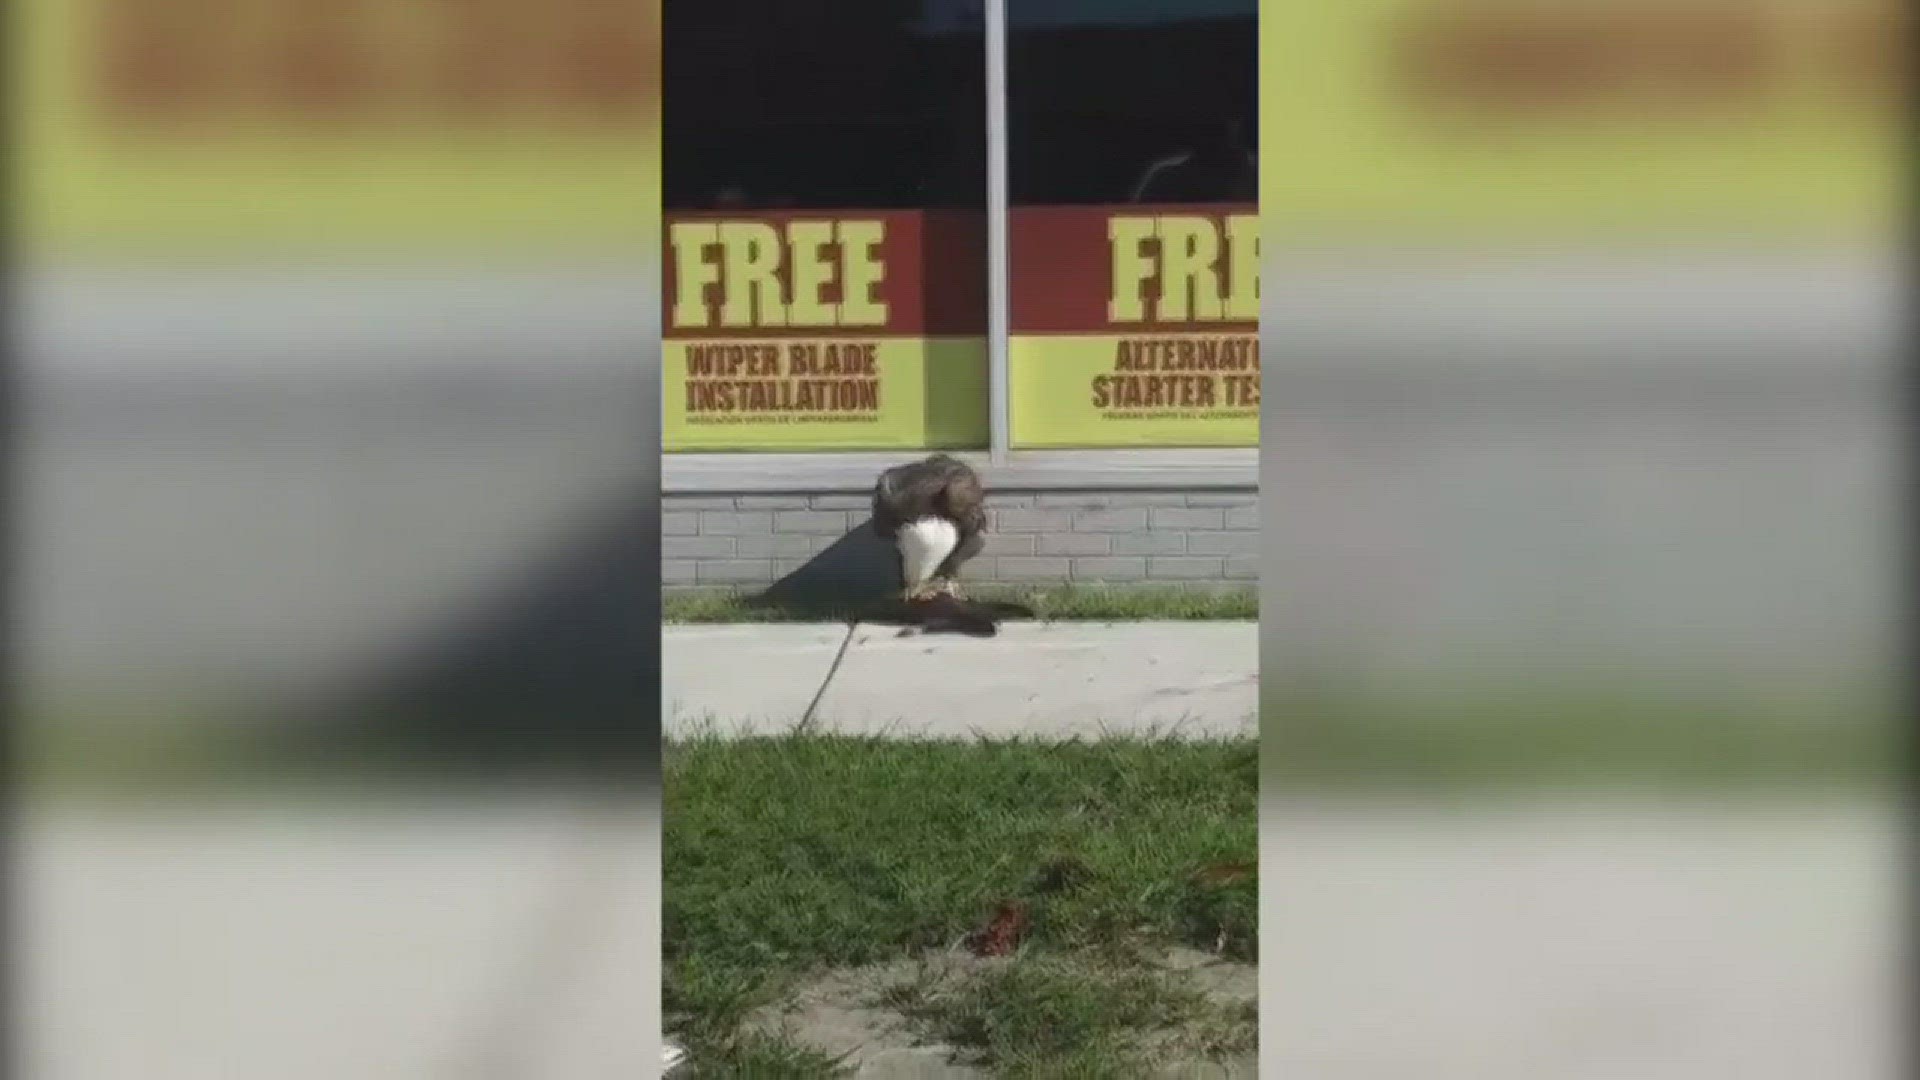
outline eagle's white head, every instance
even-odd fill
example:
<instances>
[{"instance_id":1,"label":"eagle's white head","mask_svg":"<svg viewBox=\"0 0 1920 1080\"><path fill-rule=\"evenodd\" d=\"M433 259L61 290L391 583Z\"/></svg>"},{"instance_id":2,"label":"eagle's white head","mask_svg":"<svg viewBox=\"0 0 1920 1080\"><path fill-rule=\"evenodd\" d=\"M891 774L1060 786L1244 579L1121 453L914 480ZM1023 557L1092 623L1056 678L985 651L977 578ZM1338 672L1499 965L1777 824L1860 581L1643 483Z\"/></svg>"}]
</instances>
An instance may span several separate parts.
<instances>
[{"instance_id":1,"label":"eagle's white head","mask_svg":"<svg viewBox=\"0 0 1920 1080\"><path fill-rule=\"evenodd\" d=\"M940 516L925 516L899 527L896 541L901 554L903 574L908 595L917 595L926 587L935 572L959 544L959 531L954 522Z\"/></svg>"}]
</instances>

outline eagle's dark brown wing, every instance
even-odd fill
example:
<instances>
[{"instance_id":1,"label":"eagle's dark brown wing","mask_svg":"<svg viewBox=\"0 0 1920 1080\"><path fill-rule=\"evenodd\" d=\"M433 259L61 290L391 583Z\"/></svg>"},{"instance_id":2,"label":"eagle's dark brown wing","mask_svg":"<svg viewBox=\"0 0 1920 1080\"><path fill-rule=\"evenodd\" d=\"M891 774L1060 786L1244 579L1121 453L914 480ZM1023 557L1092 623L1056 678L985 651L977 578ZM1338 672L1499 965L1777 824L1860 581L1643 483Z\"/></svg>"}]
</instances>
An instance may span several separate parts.
<instances>
[{"instance_id":1,"label":"eagle's dark brown wing","mask_svg":"<svg viewBox=\"0 0 1920 1080\"><path fill-rule=\"evenodd\" d=\"M925 516L939 516L954 521L963 540L985 529L985 491L976 470L946 454L936 454L924 460L895 467L883 472L876 483L872 512L874 529L881 538L893 539L901 525Z\"/></svg>"},{"instance_id":2,"label":"eagle's dark brown wing","mask_svg":"<svg viewBox=\"0 0 1920 1080\"><path fill-rule=\"evenodd\" d=\"M873 496L872 515L874 531L882 538L891 540L896 538L899 527L918 516L913 509L926 497L923 491L924 479L915 474L919 466L915 464L894 467L883 472L877 480Z\"/></svg>"},{"instance_id":3,"label":"eagle's dark brown wing","mask_svg":"<svg viewBox=\"0 0 1920 1080\"><path fill-rule=\"evenodd\" d=\"M962 542L985 529L986 521L984 487L976 471L956 459L946 458L942 467L945 481L940 498L939 511L959 527Z\"/></svg>"}]
</instances>

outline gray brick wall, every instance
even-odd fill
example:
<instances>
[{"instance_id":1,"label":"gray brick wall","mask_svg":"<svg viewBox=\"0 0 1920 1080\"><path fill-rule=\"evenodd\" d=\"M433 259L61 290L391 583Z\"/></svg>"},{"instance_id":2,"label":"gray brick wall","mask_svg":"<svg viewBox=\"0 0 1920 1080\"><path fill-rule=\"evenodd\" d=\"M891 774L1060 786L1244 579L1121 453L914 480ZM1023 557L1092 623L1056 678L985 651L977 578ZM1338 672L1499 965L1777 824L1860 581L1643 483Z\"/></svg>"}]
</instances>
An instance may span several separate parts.
<instances>
[{"instance_id":1,"label":"gray brick wall","mask_svg":"<svg viewBox=\"0 0 1920 1080\"><path fill-rule=\"evenodd\" d=\"M985 551L965 567L965 581L984 584L1080 583L1189 585L1257 582L1258 575L1258 495L1252 491L1169 491L999 492L990 496L989 536ZM869 498L862 494L794 494L764 495L666 495L662 504L663 583L670 588L769 585L866 522Z\"/></svg>"}]
</instances>

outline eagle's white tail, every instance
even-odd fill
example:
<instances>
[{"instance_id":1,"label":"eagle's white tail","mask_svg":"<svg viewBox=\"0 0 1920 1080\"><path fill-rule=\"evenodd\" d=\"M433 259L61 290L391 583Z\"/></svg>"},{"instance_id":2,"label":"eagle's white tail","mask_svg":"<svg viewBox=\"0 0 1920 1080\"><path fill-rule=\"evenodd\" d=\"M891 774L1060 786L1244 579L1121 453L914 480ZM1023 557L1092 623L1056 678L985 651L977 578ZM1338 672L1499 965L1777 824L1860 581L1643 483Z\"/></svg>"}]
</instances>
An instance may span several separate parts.
<instances>
[{"instance_id":1,"label":"eagle's white tail","mask_svg":"<svg viewBox=\"0 0 1920 1080\"><path fill-rule=\"evenodd\" d=\"M897 533L897 543L902 554L903 570L907 589L916 590L925 585L941 564L957 547L959 538L957 526L951 521L937 516L927 516L901 527Z\"/></svg>"}]
</instances>

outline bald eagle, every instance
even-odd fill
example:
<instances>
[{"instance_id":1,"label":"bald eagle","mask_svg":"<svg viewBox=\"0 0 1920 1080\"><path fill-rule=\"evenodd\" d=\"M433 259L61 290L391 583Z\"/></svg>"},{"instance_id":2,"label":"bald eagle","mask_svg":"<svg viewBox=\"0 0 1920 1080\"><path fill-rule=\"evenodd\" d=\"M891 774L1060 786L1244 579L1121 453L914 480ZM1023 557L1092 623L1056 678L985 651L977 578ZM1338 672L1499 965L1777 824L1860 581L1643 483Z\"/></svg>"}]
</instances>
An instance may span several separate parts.
<instances>
[{"instance_id":1,"label":"bald eagle","mask_svg":"<svg viewBox=\"0 0 1920 1080\"><path fill-rule=\"evenodd\" d=\"M905 599L910 603L929 601L941 596L960 598L956 580L959 568L984 548L985 492L977 472L951 455L935 454L923 460L886 469L878 478L873 497L873 527L879 536L894 543L900 562Z\"/></svg>"}]
</instances>

